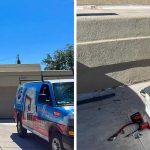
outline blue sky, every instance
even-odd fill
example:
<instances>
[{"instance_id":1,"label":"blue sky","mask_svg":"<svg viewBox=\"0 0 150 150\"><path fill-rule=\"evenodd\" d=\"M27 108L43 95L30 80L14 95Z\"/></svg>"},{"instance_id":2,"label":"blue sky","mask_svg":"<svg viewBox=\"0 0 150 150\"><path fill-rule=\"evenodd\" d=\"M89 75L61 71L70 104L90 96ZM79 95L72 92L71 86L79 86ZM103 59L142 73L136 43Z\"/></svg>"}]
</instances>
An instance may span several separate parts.
<instances>
[{"instance_id":1,"label":"blue sky","mask_svg":"<svg viewBox=\"0 0 150 150\"><path fill-rule=\"evenodd\" d=\"M41 63L42 59L49 53L53 54L54 50L65 47L65 45L69 43L73 44L74 30L73 26L74 22L73 13L74 13L73 6L73 0L1 0L0 3L0 60L0 64L14 64L16 60L16 55L19 54L21 59L22 63L26 64L29 63Z\"/></svg>"}]
</instances>

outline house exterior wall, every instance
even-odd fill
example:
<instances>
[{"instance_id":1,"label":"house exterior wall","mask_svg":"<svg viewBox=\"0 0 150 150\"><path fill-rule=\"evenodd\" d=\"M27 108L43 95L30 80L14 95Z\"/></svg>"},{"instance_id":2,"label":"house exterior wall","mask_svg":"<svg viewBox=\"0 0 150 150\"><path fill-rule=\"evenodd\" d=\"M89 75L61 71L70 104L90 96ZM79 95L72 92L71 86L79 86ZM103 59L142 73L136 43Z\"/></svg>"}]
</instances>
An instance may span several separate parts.
<instances>
[{"instance_id":1,"label":"house exterior wall","mask_svg":"<svg viewBox=\"0 0 150 150\"><path fill-rule=\"evenodd\" d=\"M73 75L71 71L35 71L31 71L9 72L1 72L0 70L0 118L12 118L13 116L13 110L14 100L16 93L17 88L19 84L19 79L26 80L41 80L41 74L48 77L44 77L44 80L51 79L64 79L73 78Z\"/></svg>"},{"instance_id":2,"label":"house exterior wall","mask_svg":"<svg viewBox=\"0 0 150 150\"><path fill-rule=\"evenodd\" d=\"M133 10L129 9L123 10L118 10L112 9L111 12L114 12L118 15L109 15L110 10L104 10L100 9L96 10L87 9L78 11L78 14L86 14L77 17L77 56L77 77L78 93L79 95L93 93L97 91L115 87L123 85L128 85L143 81L150 80L150 32L150 17L149 13L150 9L141 9L143 8ZM107 15L101 15L104 13L109 14ZM94 14L99 13L99 16ZM89 13L89 16L85 15Z\"/></svg>"}]
</instances>

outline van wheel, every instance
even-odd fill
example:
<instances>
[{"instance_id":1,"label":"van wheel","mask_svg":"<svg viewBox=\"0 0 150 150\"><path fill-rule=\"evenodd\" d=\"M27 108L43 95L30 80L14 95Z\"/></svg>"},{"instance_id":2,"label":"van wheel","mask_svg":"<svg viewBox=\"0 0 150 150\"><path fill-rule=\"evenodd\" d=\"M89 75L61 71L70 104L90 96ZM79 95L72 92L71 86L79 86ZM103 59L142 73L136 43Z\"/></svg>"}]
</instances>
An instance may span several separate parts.
<instances>
[{"instance_id":1,"label":"van wheel","mask_svg":"<svg viewBox=\"0 0 150 150\"><path fill-rule=\"evenodd\" d=\"M17 120L17 130L18 134L20 137L24 137L27 136L27 130L22 126L22 122L19 120Z\"/></svg>"},{"instance_id":2,"label":"van wheel","mask_svg":"<svg viewBox=\"0 0 150 150\"><path fill-rule=\"evenodd\" d=\"M50 140L50 144L51 150L65 150L63 146L62 141L61 134L57 133L54 133L51 138Z\"/></svg>"}]
</instances>

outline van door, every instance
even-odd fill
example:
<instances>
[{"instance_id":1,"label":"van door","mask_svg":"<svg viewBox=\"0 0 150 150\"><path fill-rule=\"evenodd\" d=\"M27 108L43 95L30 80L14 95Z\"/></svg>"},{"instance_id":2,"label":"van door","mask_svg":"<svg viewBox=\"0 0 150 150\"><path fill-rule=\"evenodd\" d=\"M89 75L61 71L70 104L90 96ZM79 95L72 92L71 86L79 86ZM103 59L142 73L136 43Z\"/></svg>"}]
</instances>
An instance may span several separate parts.
<instances>
[{"instance_id":1,"label":"van door","mask_svg":"<svg viewBox=\"0 0 150 150\"><path fill-rule=\"evenodd\" d=\"M32 128L33 130L34 126L34 118L36 111L35 101L36 95L36 89L33 87L29 88L28 88L25 94L25 105L24 109L25 107L24 114L24 124L28 127Z\"/></svg>"},{"instance_id":2,"label":"van door","mask_svg":"<svg viewBox=\"0 0 150 150\"><path fill-rule=\"evenodd\" d=\"M40 92L38 97L37 112L38 116L38 120L36 120L36 131L43 135L43 136L48 137L48 129L50 121L48 121L47 117L50 110L51 110L52 106L52 100L50 92L49 85L47 84L43 84L41 87Z\"/></svg>"}]
</instances>

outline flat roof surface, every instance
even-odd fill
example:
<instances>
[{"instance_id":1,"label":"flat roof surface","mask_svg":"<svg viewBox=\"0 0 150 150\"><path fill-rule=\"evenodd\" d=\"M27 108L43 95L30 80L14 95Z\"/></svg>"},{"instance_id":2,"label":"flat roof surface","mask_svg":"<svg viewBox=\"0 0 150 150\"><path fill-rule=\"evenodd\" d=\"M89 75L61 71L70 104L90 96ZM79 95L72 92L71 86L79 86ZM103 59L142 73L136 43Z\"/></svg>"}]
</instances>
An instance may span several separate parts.
<instances>
[{"instance_id":1,"label":"flat roof surface","mask_svg":"<svg viewBox=\"0 0 150 150\"><path fill-rule=\"evenodd\" d=\"M150 86L150 82L145 82L143 83L136 84L128 87L119 87L115 90L116 96L112 98L90 103L89 104L79 105L78 108L77 112L78 118L77 117L78 127L77 131L78 133L78 149L83 150L87 149L96 150L149 150L150 148L150 130L145 130L141 132L139 132L143 135L139 138L137 140L134 136L126 137L124 136L138 128L136 127L138 126L133 125L125 129L125 134L120 134L115 140L111 142L106 140L110 137L110 136L114 134L119 128L129 122L130 122L130 115L135 114L133 113L139 112L143 114L146 121L148 119L147 118L145 114L145 101L143 97L141 96L140 91L144 88L148 86Z\"/></svg>"},{"instance_id":2,"label":"flat roof surface","mask_svg":"<svg viewBox=\"0 0 150 150\"><path fill-rule=\"evenodd\" d=\"M89 19L95 19L95 18L103 20L104 19L111 19L117 18L115 19L126 18L149 18L150 16L150 5L132 6L134 5L121 5L123 6L118 5L114 6L113 4L112 6L110 5L93 6L91 5L84 5L82 6L78 6L77 9L78 19L84 19L82 18Z\"/></svg>"}]
</instances>

